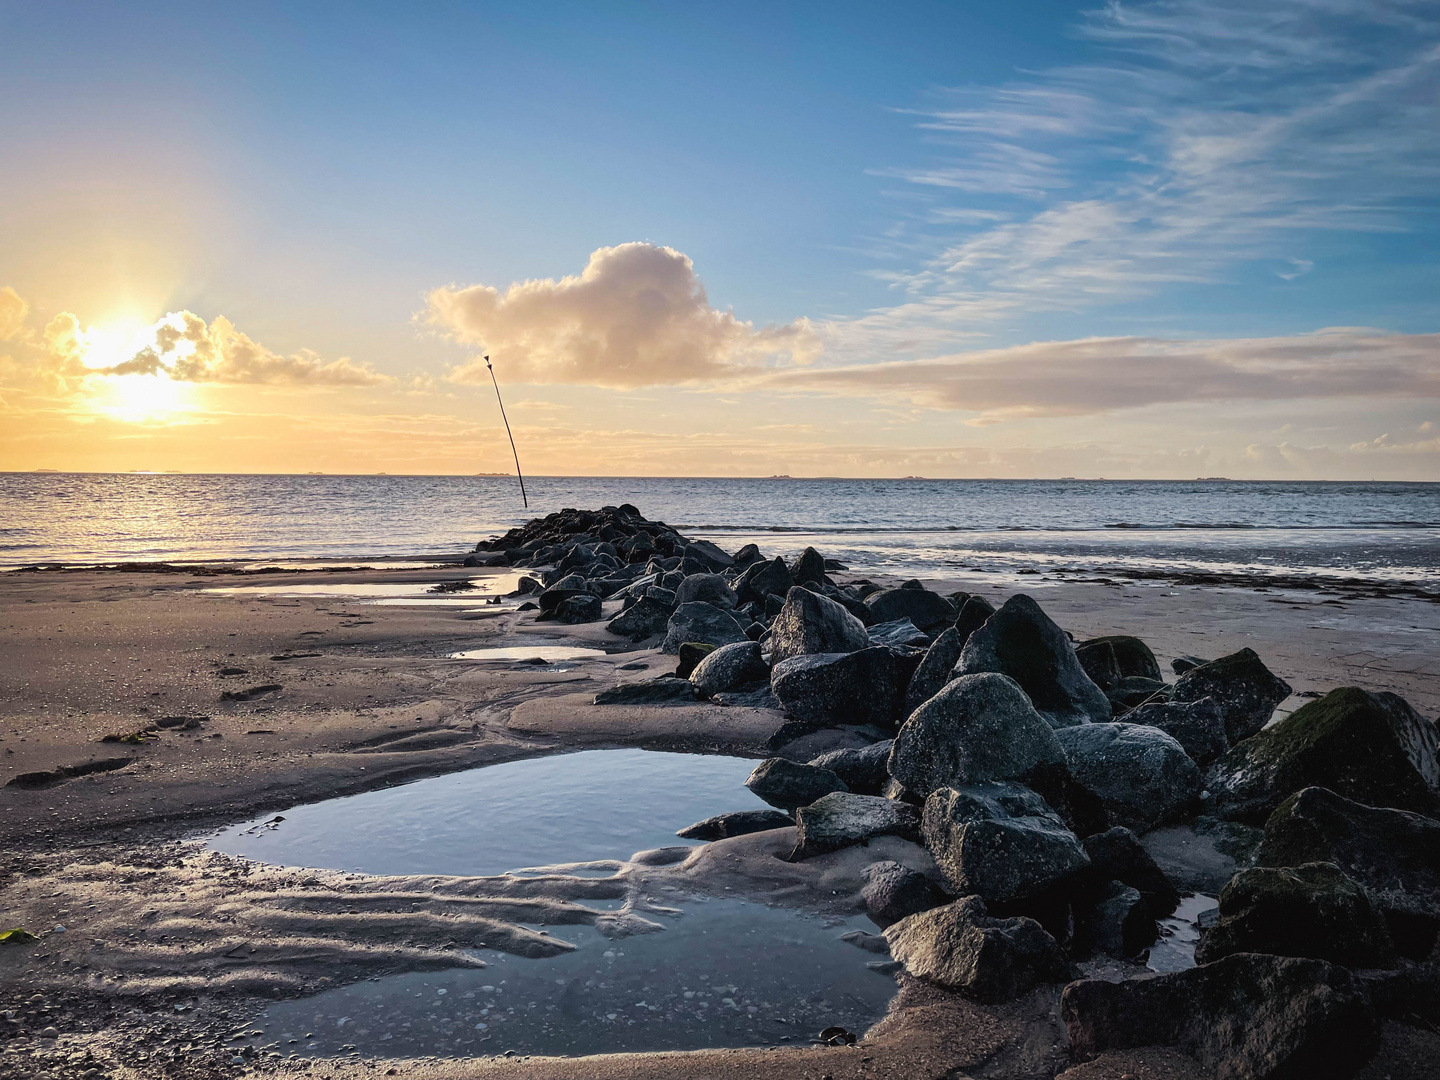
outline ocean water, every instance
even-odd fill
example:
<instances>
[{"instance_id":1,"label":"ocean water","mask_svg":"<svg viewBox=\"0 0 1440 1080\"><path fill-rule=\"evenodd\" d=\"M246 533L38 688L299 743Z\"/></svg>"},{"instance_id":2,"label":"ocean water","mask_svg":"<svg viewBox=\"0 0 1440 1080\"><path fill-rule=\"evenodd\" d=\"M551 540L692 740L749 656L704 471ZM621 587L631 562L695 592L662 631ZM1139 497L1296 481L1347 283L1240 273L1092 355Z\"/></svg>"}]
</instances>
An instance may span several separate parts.
<instances>
[{"instance_id":1,"label":"ocean water","mask_svg":"<svg viewBox=\"0 0 1440 1080\"><path fill-rule=\"evenodd\" d=\"M1061 568L1121 572L1236 571L1339 576L1433 586L1440 583L1440 483L1328 482L684 479L527 477L531 508L524 509L513 477L285 476L0 473L0 567L48 563L86 564L143 560L298 560L453 555L518 523L556 509L631 502L647 515L732 549L754 540L768 553L792 554L809 544L858 568L919 573L958 568L1004 573Z\"/></svg>"}]
</instances>

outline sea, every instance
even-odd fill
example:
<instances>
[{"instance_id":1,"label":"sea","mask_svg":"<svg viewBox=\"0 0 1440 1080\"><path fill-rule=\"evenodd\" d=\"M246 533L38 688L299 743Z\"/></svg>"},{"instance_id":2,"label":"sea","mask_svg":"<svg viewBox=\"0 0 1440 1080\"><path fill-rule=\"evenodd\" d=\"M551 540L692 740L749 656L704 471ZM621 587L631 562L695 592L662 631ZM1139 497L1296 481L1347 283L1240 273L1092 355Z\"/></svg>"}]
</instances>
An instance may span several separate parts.
<instances>
[{"instance_id":1,"label":"sea","mask_svg":"<svg viewBox=\"0 0 1440 1080\"><path fill-rule=\"evenodd\" d=\"M1159 577L1197 573L1320 577L1406 584L1428 590L1440 585L1440 484L1379 482L843 479L525 477L527 509L514 476L256 475L0 473L0 568L41 564L104 565L125 562L241 562L254 566L307 560L365 560L454 556L515 525L555 510L631 503L645 515L732 550L754 541L768 554L791 555L809 544L856 569L920 575L955 570L1006 575L1039 571L1077 571Z\"/></svg>"}]
</instances>

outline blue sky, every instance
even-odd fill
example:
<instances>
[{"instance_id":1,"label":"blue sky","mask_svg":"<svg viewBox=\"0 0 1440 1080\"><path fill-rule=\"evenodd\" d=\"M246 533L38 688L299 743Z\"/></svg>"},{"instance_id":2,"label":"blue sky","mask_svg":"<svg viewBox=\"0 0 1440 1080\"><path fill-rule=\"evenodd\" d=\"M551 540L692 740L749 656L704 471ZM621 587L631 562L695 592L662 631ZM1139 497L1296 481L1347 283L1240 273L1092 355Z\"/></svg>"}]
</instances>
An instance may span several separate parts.
<instances>
[{"instance_id":1,"label":"blue sky","mask_svg":"<svg viewBox=\"0 0 1440 1080\"><path fill-rule=\"evenodd\" d=\"M306 388L295 364L212 377L182 414L131 419L123 434L180 459L185 427L224 439L222 417L444 415L461 442L493 419L466 382L475 350L506 346L543 418L531 425L561 470L585 432L636 430L580 409L625 410L642 387L660 394L664 415L611 470L689 471L709 459L776 472L739 448L696 455L653 441L732 407L713 434L803 420L790 457L837 455L880 473L1018 470L1087 457L1112 474L1198 467L1330 473L1358 468L1434 477L1440 232L1440 15L1433 4L1347 0L1165 0L1125 4L693 4L0 4L0 139L0 284L14 290L36 350L48 319L72 311L80 327L187 312L226 323L276 357L346 358L390 381ZM534 335L518 314L435 307L434 289L565 279L601 250L638 242L682 252L710 306L756 328L791 327L808 339L720 337L645 339L625 317L582 329L656 357L618 375L564 351L520 355ZM1202 353L1215 385L1198 393L1106 400L1113 365L1064 345L1098 337L1140 341L1113 350L1140 381L1181 377ZM26 351L17 345L9 397L16 414L48 410L45 433L0 449L22 464L60 444L64 411L23 378ZM1328 334L1315 367L1274 372L1287 340L1335 327L1371 328L1342 342ZM531 317L586 320L601 308L552 295ZM884 395L864 390L872 367L913 361L931 367L887 369ZM1046 394L1060 363L1067 397ZM852 445L833 441L836 425L856 431ZM316 452L297 442L297 470Z\"/></svg>"}]
</instances>

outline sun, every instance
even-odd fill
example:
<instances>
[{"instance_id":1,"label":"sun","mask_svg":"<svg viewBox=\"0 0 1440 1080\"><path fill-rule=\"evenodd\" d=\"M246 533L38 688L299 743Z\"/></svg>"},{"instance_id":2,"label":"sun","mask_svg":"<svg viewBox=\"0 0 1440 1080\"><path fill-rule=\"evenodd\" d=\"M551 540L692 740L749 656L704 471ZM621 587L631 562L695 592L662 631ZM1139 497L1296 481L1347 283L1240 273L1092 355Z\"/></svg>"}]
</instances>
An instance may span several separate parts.
<instances>
[{"instance_id":1,"label":"sun","mask_svg":"<svg viewBox=\"0 0 1440 1080\"><path fill-rule=\"evenodd\" d=\"M156 332L165 321L150 323L133 318L118 320L87 329L80 334L81 358L86 367L96 372L89 382L88 408L95 414L124 422L141 424L174 423L198 407L194 384L172 379L164 372L148 373L132 372L120 374L100 372L125 364L156 344Z\"/></svg>"}]
</instances>

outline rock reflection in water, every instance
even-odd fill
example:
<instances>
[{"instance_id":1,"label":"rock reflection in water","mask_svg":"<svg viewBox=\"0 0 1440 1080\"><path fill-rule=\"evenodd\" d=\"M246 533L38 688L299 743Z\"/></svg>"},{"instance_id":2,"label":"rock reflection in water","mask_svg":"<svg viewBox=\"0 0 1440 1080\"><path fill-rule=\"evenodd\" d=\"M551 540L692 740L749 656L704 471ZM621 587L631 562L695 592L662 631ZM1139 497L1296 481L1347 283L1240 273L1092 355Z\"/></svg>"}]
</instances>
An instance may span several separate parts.
<instances>
[{"instance_id":1,"label":"rock reflection in water","mask_svg":"<svg viewBox=\"0 0 1440 1080\"><path fill-rule=\"evenodd\" d=\"M1202 918L1218 909L1218 900L1211 896L1196 894L1183 899L1172 917L1160 920L1161 936L1151 949L1147 967L1158 972L1185 970L1195 966L1195 951L1200 935L1199 923Z\"/></svg>"},{"instance_id":2,"label":"rock reflection in water","mask_svg":"<svg viewBox=\"0 0 1440 1080\"><path fill-rule=\"evenodd\" d=\"M873 970L878 958L839 939L851 929L875 929L865 919L827 920L740 900L683 900L683 915L666 920L666 930L609 942L587 926L550 929L581 946L572 953L539 961L482 951L487 969L391 976L272 1006L257 1027L265 1032L256 1042L288 1041L310 1031L315 1037L296 1046L316 1055L362 1054L467 1056L505 1053L567 1055L612 1052L804 1044L831 1024L862 1032L882 1016L896 988L892 977Z\"/></svg>"}]
</instances>

